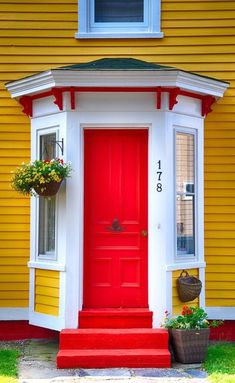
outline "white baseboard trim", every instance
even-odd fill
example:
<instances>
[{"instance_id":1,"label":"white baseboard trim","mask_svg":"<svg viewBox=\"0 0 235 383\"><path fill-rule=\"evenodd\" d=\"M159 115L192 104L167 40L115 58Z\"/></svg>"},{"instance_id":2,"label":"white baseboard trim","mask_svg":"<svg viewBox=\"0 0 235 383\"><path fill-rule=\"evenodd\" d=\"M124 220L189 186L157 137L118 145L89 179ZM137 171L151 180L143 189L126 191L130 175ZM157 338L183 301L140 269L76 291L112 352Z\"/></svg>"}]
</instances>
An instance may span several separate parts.
<instances>
[{"instance_id":1,"label":"white baseboard trim","mask_svg":"<svg viewBox=\"0 0 235 383\"><path fill-rule=\"evenodd\" d=\"M206 307L205 310L207 312L208 316L209 319L226 320L235 320L235 307Z\"/></svg>"},{"instance_id":2,"label":"white baseboard trim","mask_svg":"<svg viewBox=\"0 0 235 383\"><path fill-rule=\"evenodd\" d=\"M3 320L28 320L29 318L29 309L27 308L0 308L0 321Z\"/></svg>"}]
</instances>

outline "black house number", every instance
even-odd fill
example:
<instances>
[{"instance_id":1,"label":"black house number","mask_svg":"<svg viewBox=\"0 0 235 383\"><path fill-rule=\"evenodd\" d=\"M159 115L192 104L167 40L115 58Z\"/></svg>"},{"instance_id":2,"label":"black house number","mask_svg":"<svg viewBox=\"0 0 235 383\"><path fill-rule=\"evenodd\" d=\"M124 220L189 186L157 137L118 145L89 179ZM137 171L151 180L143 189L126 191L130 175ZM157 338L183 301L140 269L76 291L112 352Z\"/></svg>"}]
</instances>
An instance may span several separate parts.
<instances>
[{"instance_id":1,"label":"black house number","mask_svg":"<svg viewBox=\"0 0 235 383\"><path fill-rule=\"evenodd\" d=\"M161 161L160 159L157 163L157 180L156 191L158 192L162 192L162 172Z\"/></svg>"}]
</instances>

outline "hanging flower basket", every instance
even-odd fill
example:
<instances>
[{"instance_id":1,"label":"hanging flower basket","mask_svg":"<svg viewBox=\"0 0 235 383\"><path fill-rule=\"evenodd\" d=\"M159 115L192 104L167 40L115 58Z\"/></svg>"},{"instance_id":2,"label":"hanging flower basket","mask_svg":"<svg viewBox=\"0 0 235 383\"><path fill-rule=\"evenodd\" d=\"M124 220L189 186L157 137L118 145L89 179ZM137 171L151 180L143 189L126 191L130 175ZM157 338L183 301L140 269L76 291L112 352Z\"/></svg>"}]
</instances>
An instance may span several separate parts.
<instances>
[{"instance_id":1,"label":"hanging flower basket","mask_svg":"<svg viewBox=\"0 0 235 383\"><path fill-rule=\"evenodd\" d=\"M55 195L58 191L63 180L67 177L69 177L72 170L70 162L66 164L62 159L54 159L50 160L36 160L27 164L24 163L13 172L13 176L11 181L11 185L13 189L24 195L28 195L35 196L39 195L42 196L51 196Z\"/></svg>"},{"instance_id":2,"label":"hanging flower basket","mask_svg":"<svg viewBox=\"0 0 235 383\"><path fill-rule=\"evenodd\" d=\"M201 281L197 278L193 276L188 274L187 270L183 270L177 280L177 288L179 297L182 302L186 302L191 301L198 297L199 296L201 291L202 285Z\"/></svg>"},{"instance_id":3,"label":"hanging flower basket","mask_svg":"<svg viewBox=\"0 0 235 383\"><path fill-rule=\"evenodd\" d=\"M45 197L53 196L56 195L59 190L60 186L61 186L62 180L59 182L52 181L42 186L35 186L34 189L37 194L37 195Z\"/></svg>"}]
</instances>

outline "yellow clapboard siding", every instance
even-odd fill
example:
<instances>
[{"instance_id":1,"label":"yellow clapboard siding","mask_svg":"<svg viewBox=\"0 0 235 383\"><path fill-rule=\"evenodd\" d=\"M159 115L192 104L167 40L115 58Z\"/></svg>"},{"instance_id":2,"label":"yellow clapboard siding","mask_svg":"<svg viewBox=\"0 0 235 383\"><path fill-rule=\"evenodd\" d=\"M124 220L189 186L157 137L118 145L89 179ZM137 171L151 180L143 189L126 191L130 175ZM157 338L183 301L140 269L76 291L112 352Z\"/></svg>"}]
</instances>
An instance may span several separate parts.
<instances>
[{"instance_id":1,"label":"yellow clapboard siding","mask_svg":"<svg viewBox=\"0 0 235 383\"><path fill-rule=\"evenodd\" d=\"M17 266L18 268L18 265L25 265L28 260L29 260L28 257L4 257L0 257L0 267L2 267L4 265L8 266L13 265ZM1 284L1 280L0 282Z\"/></svg>"},{"instance_id":2,"label":"yellow clapboard siding","mask_svg":"<svg viewBox=\"0 0 235 383\"><path fill-rule=\"evenodd\" d=\"M220 298L215 299L211 299L207 298L206 301L207 303L207 307L214 307L212 306L219 307L233 307L234 305L234 300L232 299L218 299Z\"/></svg>"},{"instance_id":3,"label":"yellow clapboard siding","mask_svg":"<svg viewBox=\"0 0 235 383\"><path fill-rule=\"evenodd\" d=\"M41 313L49 315L58 316L59 314L59 309L56 307L45 305L40 304L36 304L35 307L35 311Z\"/></svg>"},{"instance_id":4,"label":"yellow clapboard siding","mask_svg":"<svg viewBox=\"0 0 235 383\"><path fill-rule=\"evenodd\" d=\"M233 287L234 278L233 276L230 280L226 279L225 279L221 281L215 280L217 281L207 281L206 286L209 293L209 290L215 291L216 290L220 290L218 291L224 290L233 290L233 294L235 294L235 286L231 289L231 283Z\"/></svg>"},{"instance_id":5,"label":"yellow clapboard siding","mask_svg":"<svg viewBox=\"0 0 235 383\"><path fill-rule=\"evenodd\" d=\"M1 283L5 282L10 283L14 283L18 282L27 283L27 289L28 291L29 275L27 274L20 274L16 275L6 274L1 274Z\"/></svg>"},{"instance_id":6,"label":"yellow clapboard siding","mask_svg":"<svg viewBox=\"0 0 235 383\"><path fill-rule=\"evenodd\" d=\"M29 304L28 299L1 299L0 297L0 308L9 308L28 307Z\"/></svg>"},{"instance_id":7,"label":"yellow clapboard siding","mask_svg":"<svg viewBox=\"0 0 235 383\"><path fill-rule=\"evenodd\" d=\"M177 288L177 280L180 275L182 270L177 270L172 272L172 297L173 315L175 315L181 313L182 309L182 308L184 305L191 306L197 306L199 301L197 297L195 300L188 302L182 302L179 298ZM198 277L198 269L191 269L189 270L186 271L191 275Z\"/></svg>"},{"instance_id":8,"label":"yellow clapboard siding","mask_svg":"<svg viewBox=\"0 0 235 383\"><path fill-rule=\"evenodd\" d=\"M28 283L20 282L14 282L8 283L4 282L4 284L2 280L1 279L0 286L0 290L3 291L28 291Z\"/></svg>"},{"instance_id":9,"label":"yellow clapboard siding","mask_svg":"<svg viewBox=\"0 0 235 383\"><path fill-rule=\"evenodd\" d=\"M206 283L212 282L215 283L221 283L221 282L226 284L228 283L230 284L234 279L234 274L232 273L226 272L228 273L222 273L216 272L218 273L211 273L207 275L206 279ZM224 287L225 286L221 287L224 288ZM209 288L209 285L208 286Z\"/></svg>"},{"instance_id":10,"label":"yellow clapboard siding","mask_svg":"<svg viewBox=\"0 0 235 383\"><path fill-rule=\"evenodd\" d=\"M15 100L11 100L4 87L5 82L22 78L44 70L74 63L82 63L105 57L131 57L161 64L166 64L231 82L225 98L213 107L214 112L206 117L205 136L206 140L205 153L205 192L206 198L205 219L208 236L205 240L205 250L207 266L206 275L228 271L235 273L235 265L230 263L234 260L235 238L217 238L219 224L226 228L221 235L235 223L234 182L232 166L235 162L235 147L231 140L235 139L235 69L234 40L235 1L209 0L194 1L186 0L162 0L162 28L164 39L118 39L112 40L106 39L78 40L73 37L77 29L77 0L25 0L21 3L17 0L0 0L0 48L0 96L4 102L0 103L0 164L4 167L0 168L0 220L2 217L0 232L6 234L3 225L10 231L10 238L0 240L0 253L4 260L7 256L24 257L29 250L29 241L11 237L15 233L27 232L26 221L14 220L15 215L29 215L29 199L8 190L10 175L4 172L29 158L30 145L29 141L30 121L22 112ZM0 274L12 278L28 278L27 264L23 269L4 266L4 273L9 269L10 274ZM213 297L207 299L207 305L233 305L232 300L227 298L218 298L215 291ZM59 280L58 272L38 271L37 276L43 279ZM56 312L50 306L37 304L35 310L52 315L58 315L58 307ZM23 307L27 304L25 299L12 302L12 307L16 307L16 303ZM223 164L228 165L225 176L220 176ZM58 290L48 290L51 294ZM12 217L7 221L5 215ZM37 286L38 292L42 286Z\"/></svg>"},{"instance_id":11,"label":"yellow clapboard siding","mask_svg":"<svg viewBox=\"0 0 235 383\"><path fill-rule=\"evenodd\" d=\"M35 311L46 314L58 316L59 312L59 284L60 272L52 270L48 270L36 269L35 272Z\"/></svg>"}]
</instances>

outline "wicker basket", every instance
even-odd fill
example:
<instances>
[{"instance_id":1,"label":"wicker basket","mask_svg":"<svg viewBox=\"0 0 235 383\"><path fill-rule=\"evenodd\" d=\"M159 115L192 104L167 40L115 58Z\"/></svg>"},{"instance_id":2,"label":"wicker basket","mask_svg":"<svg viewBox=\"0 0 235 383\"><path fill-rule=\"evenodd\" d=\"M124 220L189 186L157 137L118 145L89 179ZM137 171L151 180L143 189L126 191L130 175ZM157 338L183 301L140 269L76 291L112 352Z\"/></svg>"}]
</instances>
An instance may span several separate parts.
<instances>
[{"instance_id":1,"label":"wicker basket","mask_svg":"<svg viewBox=\"0 0 235 383\"><path fill-rule=\"evenodd\" d=\"M201 291L202 285L201 281L197 278L188 274L187 270L183 270L177 280L177 284L178 294L181 301L184 302L192 301L193 300L199 296Z\"/></svg>"},{"instance_id":2,"label":"wicker basket","mask_svg":"<svg viewBox=\"0 0 235 383\"><path fill-rule=\"evenodd\" d=\"M199 330L169 329L170 338L173 349L175 360L181 363L200 363L204 361L206 354L209 341L210 328L204 328Z\"/></svg>"}]
</instances>

